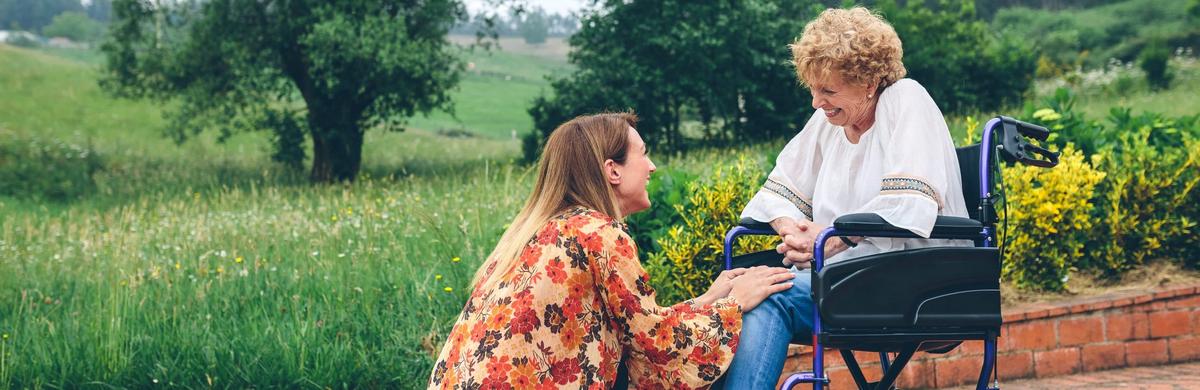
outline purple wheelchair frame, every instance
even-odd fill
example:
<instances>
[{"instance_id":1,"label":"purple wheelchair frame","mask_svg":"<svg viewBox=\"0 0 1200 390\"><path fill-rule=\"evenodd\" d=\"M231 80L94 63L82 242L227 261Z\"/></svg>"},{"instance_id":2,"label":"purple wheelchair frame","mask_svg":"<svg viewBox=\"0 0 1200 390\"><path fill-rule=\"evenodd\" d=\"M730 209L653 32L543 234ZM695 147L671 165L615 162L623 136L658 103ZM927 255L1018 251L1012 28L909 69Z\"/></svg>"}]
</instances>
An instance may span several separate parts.
<instances>
[{"instance_id":1,"label":"purple wheelchair frame","mask_svg":"<svg viewBox=\"0 0 1200 390\"><path fill-rule=\"evenodd\" d=\"M1022 135L1045 140L1049 132L1044 128L1001 116L989 120L984 127L979 155L979 194L982 228L974 239L977 247L995 247L993 236L996 220L992 207L992 191L991 184L992 162L997 152L1008 161L1044 167L1051 167L1057 164L1057 154L1024 142ZM789 376L780 388L788 390L802 383L811 383L814 390L819 390L830 382L823 371L824 353L819 336L822 332L822 324L818 305L813 306L813 371L795 373ZM995 332L988 331L984 339L984 360L977 384L976 390L998 390L998 387L987 387L988 375L995 369L997 349L996 341L999 331L998 327ZM889 362L889 352L879 352L881 368L885 372L876 388L881 389L895 388L891 385L898 377L903 367L914 356L914 352L900 352L894 362ZM813 276L824 267L824 247L827 239L840 236L863 235L859 232L840 231L833 225L819 233L815 245L812 264ZM724 242L724 269L732 268L733 243L741 235L775 235L773 230L740 226L736 226L727 233ZM851 374L859 384L867 383L851 351L842 349L842 353ZM910 233L886 232L870 232L865 236L913 238L918 237ZM1027 150L1048 157L1051 161L1044 161L1028 157ZM993 135L998 129L1001 134L1000 145L994 145ZM973 337L962 340L980 339ZM960 236L952 238L967 238Z\"/></svg>"}]
</instances>

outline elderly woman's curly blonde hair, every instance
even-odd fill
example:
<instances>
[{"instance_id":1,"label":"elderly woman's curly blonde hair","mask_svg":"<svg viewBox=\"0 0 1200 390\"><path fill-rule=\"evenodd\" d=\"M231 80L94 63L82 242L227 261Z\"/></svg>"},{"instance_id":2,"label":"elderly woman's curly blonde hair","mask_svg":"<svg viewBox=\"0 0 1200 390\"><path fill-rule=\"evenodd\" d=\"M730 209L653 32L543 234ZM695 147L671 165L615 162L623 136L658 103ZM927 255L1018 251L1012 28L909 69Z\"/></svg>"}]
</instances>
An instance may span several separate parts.
<instances>
[{"instance_id":1,"label":"elderly woman's curly blonde hair","mask_svg":"<svg viewBox=\"0 0 1200 390\"><path fill-rule=\"evenodd\" d=\"M800 39L790 46L799 79L807 87L828 77L830 72L837 71L847 83L863 86L878 82L878 91L904 77L906 70L902 62L903 51L901 42L893 27L880 16L862 7L854 7L849 9L827 9L806 26Z\"/></svg>"}]
</instances>

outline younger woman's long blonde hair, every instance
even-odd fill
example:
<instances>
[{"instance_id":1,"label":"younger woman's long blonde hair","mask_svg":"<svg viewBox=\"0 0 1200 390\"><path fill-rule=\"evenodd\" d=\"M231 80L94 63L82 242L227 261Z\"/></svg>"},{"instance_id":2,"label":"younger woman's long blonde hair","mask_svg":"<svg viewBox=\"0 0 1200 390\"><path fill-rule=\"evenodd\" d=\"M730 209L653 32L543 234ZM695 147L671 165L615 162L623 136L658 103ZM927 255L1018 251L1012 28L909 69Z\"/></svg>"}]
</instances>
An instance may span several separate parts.
<instances>
[{"instance_id":1,"label":"younger woman's long blonde hair","mask_svg":"<svg viewBox=\"0 0 1200 390\"><path fill-rule=\"evenodd\" d=\"M484 291L492 289L514 266L520 253L537 232L554 216L572 206L581 206L597 210L615 219L623 219L615 194L605 175L604 168L605 161L610 159L619 164L625 164L629 140L629 128L636 128L637 117L632 113L603 113L577 117L557 127L548 139L539 162L536 183L524 206L503 234L495 248L476 273L471 285Z\"/></svg>"}]
</instances>

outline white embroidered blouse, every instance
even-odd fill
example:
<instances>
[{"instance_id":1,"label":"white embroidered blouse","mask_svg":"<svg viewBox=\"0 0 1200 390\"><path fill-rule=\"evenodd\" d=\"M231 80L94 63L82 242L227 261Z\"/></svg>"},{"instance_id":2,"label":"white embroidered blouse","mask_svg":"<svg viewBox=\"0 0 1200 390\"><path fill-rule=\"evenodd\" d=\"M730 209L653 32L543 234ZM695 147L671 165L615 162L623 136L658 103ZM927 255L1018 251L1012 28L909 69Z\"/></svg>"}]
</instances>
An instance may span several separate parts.
<instances>
[{"instance_id":1,"label":"white embroidered blouse","mask_svg":"<svg viewBox=\"0 0 1200 390\"><path fill-rule=\"evenodd\" d=\"M914 80L902 79L882 91L876 109L875 124L854 144L848 141L842 127L830 124L820 108L809 120L802 131L785 146L766 182L743 210L742 215L764 223L785 216L799 220L806 219L828 226L839 216L855 213L876 213L893 225L909 230L922 237L929 237L937 215L967 217L967 212L963 197L957 158L950 134L942 114L926 90ZM826 263L888 251L933 246L970 246L970 241L954 240L867 238L857 246L828 259Z\"/></svg>"}]
</instances>

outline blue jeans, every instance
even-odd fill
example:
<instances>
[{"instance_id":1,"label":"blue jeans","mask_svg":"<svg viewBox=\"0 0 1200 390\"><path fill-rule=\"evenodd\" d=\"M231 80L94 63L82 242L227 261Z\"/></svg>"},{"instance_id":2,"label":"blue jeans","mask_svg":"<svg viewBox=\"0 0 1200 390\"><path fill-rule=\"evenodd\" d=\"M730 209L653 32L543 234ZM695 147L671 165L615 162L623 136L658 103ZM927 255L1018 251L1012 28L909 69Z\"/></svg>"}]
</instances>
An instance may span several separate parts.
<instances>
[{"instance_id":1,"label":"blue jeans","mask_svg":"<svg viewBox=\"0 0 1200 390\"><path fill-rule=\"evenodd\" d=\"M794 284L792 288L772 295L750 311L743 314L743 325L740 335L740 341L726 378L725 389L773 389L778 382L787 353L789 343L793 342L810 344L813 324L813 302L811 298L811 271L806 269L798 271L793 270Z\"/></svg>"}]
</instances>

